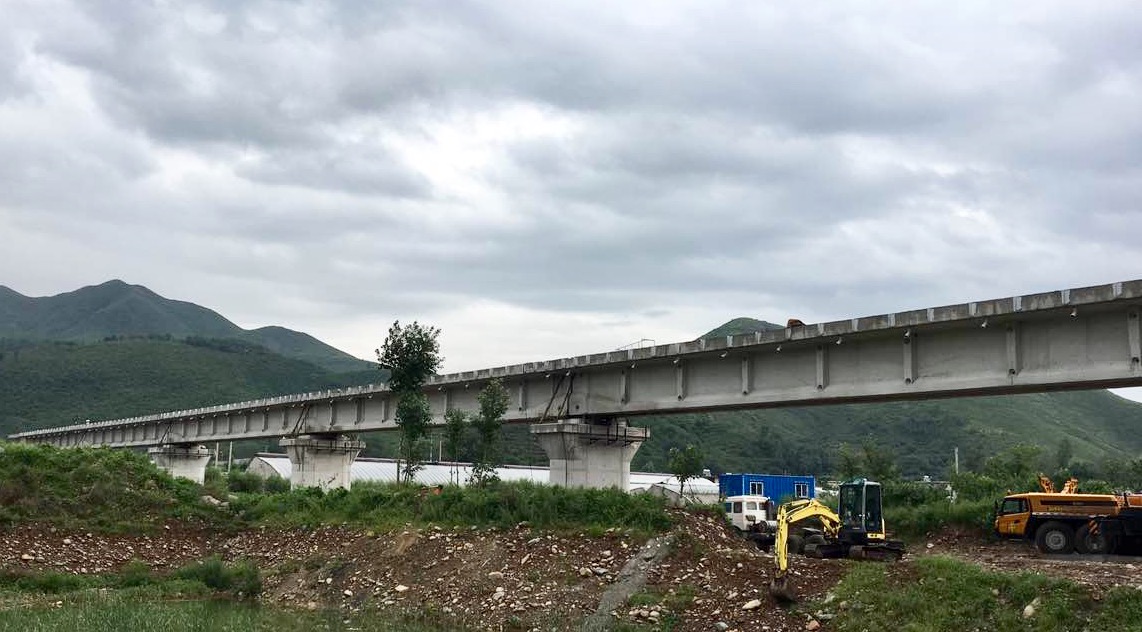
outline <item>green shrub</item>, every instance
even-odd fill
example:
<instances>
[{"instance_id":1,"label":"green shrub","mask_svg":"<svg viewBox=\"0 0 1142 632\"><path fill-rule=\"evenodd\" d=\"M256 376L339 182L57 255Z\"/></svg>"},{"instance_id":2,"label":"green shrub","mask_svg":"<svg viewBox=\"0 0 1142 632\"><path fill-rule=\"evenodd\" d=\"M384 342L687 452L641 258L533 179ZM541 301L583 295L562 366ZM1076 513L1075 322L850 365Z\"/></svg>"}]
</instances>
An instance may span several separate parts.
<instances>
[{"instance_id":1,"label":"green shrub","mask_svg":"<svg viewBox=\"0 0 1142 632\"><path fill-rule=\"evenodd\" d=\"M265 488L266 479L252 472L235 470L228 473L226 477L229 491L237 493L257 493L262 492Z\"/></svg>"},{"instance_id":2,"label":"green shrub","mask_svg":"<svg viewBox=\"0 0 1142 632\"><path fill-rule=\"evenodd\" d=\"M68 573L48 572L34 573L36 572L17 571L19 572L7 572L0 574L0 586L23 592L35 592L55 594L93 587L99 585L100 579L96 577L73 575Z\"/></svg>"},{"instance_id":3,"label":"green shrub","mask_svg":"<svg viewBox=\"0 0 1142 632\"><path fill-rule=\"evenodd\" d=\"M270 494L282 493L289 492L291 489L290 481L279 476L272 476L266 479L265 479L263 484L265 493Z\"/></svg>"},{"instance_id":4,"label":"green shrub","mask_svg":"<svg viewBox=\"0 0 1142 632\"><path fill-rule=\"evenodd\" d=\"M904 481L890 481L882 485L883 497L883 505L888 506L913 506L936 502L946 502L948 494L944 488L918 482Z\"/></svg>"},{"instance_id":5,"label":"green shrub","mask_svg":"<svg viewBox=\"0 0 1142 632\"><path fill-rule=\"evenodd\" d=\"M888 528L900 537L920 537L947 527L961 528L988 535L993 530L994 504L988 501L954 502L944 500L913 506L885 506L885 520Z\"/></svg>"},{"instance_id":6,"label":"green shrub","mask_svg":"<svg viewBox=\"0 0 1142 632\"><path fill-rule=\"evenodd\" d=\"M243 561L228 566L219 558L213 557L178 569L172 576L173 578L200 582L216 592L228 593L240 598L253 599L261 592L262 584L259 571L253 564Z\"/></svg>"},{"instance_id":7,"label":"green shrub","mask_svg":"<svg viewBox=\"0 0 1142 632\"><path fill-rule=\"evenodd\" d=\"M140 560L132 560L122 568L115 583L120 587L127 588L132 587L136 587L150 584L153 580L150 567L144 562Z\"/></svg>"},{"instance_id":8,"label":"green shrub","mask_svg":"<svg viewBox=\"0 0 1142 632\"><path fill-rule=\"evenodd\" d=\"M213 466L208 466L205 472L203 488L204 493L209 495L217 499L226 499L228 495L228 487L227 476L220 468Z\"/></svg>"}]
</instances>

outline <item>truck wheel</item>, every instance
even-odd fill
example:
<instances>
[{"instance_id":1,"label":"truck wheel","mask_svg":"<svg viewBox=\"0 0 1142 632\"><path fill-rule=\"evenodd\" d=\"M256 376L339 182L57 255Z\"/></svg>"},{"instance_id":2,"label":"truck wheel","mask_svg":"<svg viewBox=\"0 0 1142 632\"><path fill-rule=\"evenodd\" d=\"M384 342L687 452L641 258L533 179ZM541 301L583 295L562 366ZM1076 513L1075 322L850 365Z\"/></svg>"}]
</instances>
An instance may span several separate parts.
<instances>
[{"instance_id":1,"label":"truck wheel","mask_svg":"<svg viewBox=\"0 0 1142 632\"><path fill-rule=\"evenodd\" d=\"M1089 524L1081 526L1076 532L1075 537L1075 548L1079 553L1090 554L1107 554L1109 549L1105 534L1100 533L1091 534Z\"/></svg>"},{"instance_id":2,"label":"truck wheel","mask_svg":"<svg viewBox=\"0 0 1142 632\"><path fill-rule=\"evenodd\" d=\"M804 541L801 535L789 535L787 539L787 554L801 554L804 549Z\"/></svg>"},{"instance_id":3,"label":"truck wheel","mask_svg":"<svg viewBox=\"0 0 1142 632\"><path fill-rule=\"evenodd\" d=\"M1052 554L1068 554L1074 551L1074 532L1070 526L1064 523L1055 521L1049 521L1040 526L1036 532L1036 545L1040 552Z\"/></svg>"}]
</instances>

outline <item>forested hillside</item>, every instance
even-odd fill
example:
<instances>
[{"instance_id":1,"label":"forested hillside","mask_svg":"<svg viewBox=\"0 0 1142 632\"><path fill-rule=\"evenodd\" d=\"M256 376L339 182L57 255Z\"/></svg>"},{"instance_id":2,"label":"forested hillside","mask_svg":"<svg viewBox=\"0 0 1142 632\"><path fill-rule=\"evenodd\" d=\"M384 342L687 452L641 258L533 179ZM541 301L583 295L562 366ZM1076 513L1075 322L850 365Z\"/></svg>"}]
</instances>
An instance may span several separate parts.
<instances>
[{"instance_id":1,"label":"forested hillside","mask_svg":"<svg viewBox=\"0 0 1142 632\"><path fill-rule=\"evenodd\" d=\"M306 334L275 326L246 331L213 311L192 303L167 299L144 287L115 280L50 297L28 297L0 285L0 340L50 340L91 342L113 337L165 336L180 340L190 337L235 339L259 345L288 357L308 361L332 371L352 371L370 368L368 363L327 345Z\"/></svg>"},{"instance_id":2,"label":"forested hillside","mask_svg":"<svg viewBox=\"0 0 1142 632\"><path fill-rule=\"evenodd\" d=\"M377 370L337 375L311 363L283 357L257 345L229 340L192 338L187 341L131 338L84 344L71 342L47 342L0 345L0 430L2 434L92 419L99 420L233 402L266 396L381 381Z\"/></svg>"},{"instance_id":3,"label":"forested hillside","mask_svg":"<svg viewBox=\"0 0 1142 632\"><path fill-rule=\"evenodd\" d=\"M1131 460L1142 454L1142 439L1136 431L1142 424L1142 406L1103 390L890 403L774 409L650 418L635 423L649 427L652 437L635 457L635 468L658 471L669 465L669 446L698 445L707 456L710 467L719 471L834 472L841 444L859 445L868 439L894 455L903 475L944 477L952 467L955 448L959 448L961 467L972 468L1005 448L1022 443L1039 445L1052 462L1044 466L1068 465L1078 473L1097 475L1100 464L1108 459Z\"/></svg>"}]
</instances>

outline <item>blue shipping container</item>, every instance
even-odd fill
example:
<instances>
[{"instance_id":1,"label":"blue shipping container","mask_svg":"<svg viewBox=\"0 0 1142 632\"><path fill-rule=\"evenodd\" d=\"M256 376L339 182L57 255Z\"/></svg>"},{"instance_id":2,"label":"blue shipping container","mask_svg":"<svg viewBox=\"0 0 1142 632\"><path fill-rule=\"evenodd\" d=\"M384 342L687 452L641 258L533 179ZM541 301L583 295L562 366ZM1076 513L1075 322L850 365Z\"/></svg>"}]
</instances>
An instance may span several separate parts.
<instances>
[{"instance_id":1,"label":"blue shipping container","mask_svg":"<svg viewBox=\"0 0 1142 632\"><path fill-rule=\"evenodd\" d=\"M797 498L815 498L815 477L810 476L753 474L724 474L718 477L719 492L722 497L742 495L763 495L778 503Z\"/></svg>"}]
</instances>

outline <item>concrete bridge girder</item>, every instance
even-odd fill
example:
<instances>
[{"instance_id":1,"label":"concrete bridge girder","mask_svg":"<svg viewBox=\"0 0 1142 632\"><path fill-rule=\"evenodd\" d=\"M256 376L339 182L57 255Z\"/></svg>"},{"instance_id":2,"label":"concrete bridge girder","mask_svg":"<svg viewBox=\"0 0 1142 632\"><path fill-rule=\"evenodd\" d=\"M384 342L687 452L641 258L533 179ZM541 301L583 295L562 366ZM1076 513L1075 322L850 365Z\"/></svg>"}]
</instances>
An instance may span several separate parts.
<instances>
[{"instance_id":1,"label":"concrete bridge girder","mask_svg":"<svg viewBox=\"0 0 1142 632\"><path fill-rule=\"evenodd\" d=\"M426 387L437 423L449 408L476 410L479 390L492 378L501 378L513 398L505 421L524 424L577 418L586 422L650 414L963 396L1142 385L1142 317L1142 282L1138 281L904 312L714 339L603 353L434 377ZM385 387L373 385L21 433L10 438L64 445L108 445L118 447L148 447L177 441L191 443L299 435L333 435L395 429L395 405Z\"/></svg>"}]
</instances>

